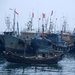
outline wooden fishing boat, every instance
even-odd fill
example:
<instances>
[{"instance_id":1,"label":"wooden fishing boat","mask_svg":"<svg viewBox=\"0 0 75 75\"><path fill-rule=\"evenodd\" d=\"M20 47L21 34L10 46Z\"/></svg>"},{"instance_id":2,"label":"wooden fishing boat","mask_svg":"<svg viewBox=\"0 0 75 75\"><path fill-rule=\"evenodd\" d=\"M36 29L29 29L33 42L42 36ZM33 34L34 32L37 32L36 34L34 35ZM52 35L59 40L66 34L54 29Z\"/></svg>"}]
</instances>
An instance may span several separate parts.
<instances>
[{"instance_id":1,"label":"wooden fishing boat","mask_svg":"<svg viewBox=\"0 0 75 75\"><path fill-rule=\"evenodd\" d=\"M63 53L64 52L57 52L49 53L48 57L47 55L46 57L43 53L42 57L41 55L33 56L22 56L17 54L10 51L5 51L3 52L5 57L8 62L16 63L20 63L31 64L54 64L58 62L58 61L62 59Z\"/></svg>"}]
</instances>

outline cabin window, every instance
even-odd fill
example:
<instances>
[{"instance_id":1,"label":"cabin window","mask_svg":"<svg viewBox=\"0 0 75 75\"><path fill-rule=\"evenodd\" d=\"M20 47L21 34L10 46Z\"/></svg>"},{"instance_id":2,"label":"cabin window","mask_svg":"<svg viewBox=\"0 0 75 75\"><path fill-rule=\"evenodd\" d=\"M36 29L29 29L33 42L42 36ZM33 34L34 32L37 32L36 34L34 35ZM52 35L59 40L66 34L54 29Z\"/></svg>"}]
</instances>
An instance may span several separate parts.
<instances>
[{"instance_id":1,"label":"cabin window","mask_svg":"<svg viewBox=\"0 0 75 75\"><path fill-rule=\"evenodd\" d=\"M24 46L24 42L20 40L18 42L19 45Z\"/></svg>"},{"instance_id":2,"label":"cabin window","mask_svg":"<svg viewBox=\"0 0 75 75\"><path fill-rule=\"evenodd\" d=\"M12 45L13 43L14 42L9 43Z\"/></svg>"},{"instance_id":3,"label":"cabin window","mask_svg":"<svg viewBox=\"0 0 75 75\"><path fill-rule=\"evenodd\" d=\"M28 39L28 35L26 38Z\"/></svg>"},{"instance_id":4,"label":"cabin window","mask_svg":"<svg viewBox=\"0 0 75 75\"><path fill-rule=\"evenodd\" d=\"M42 56L45 57L45 54L43 52Z\"/></svg>"}]
</instances>

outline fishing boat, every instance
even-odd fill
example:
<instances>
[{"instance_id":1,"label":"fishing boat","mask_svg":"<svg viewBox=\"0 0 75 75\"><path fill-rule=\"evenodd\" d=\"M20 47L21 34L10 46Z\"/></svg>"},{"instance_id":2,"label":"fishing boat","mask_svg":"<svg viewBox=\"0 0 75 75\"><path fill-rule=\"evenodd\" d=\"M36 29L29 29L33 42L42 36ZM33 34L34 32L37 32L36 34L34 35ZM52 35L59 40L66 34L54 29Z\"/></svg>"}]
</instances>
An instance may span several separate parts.
<instances>
[{"instance_id":1,"label":"fishing boat","mask_svg":"<svg viewBox=\"0 0 75 75\"><path fill-rule=\"evenodd\" d=\"M20 63L31 64L54 64L58 62L58 61L62 59L63 55L63 52L51 52L47 54L46 53L44 54L45 53L40 53L35 56L29 56L31 57L27 56L23 55L25 56L21 56L17 54L10 51L5 51L3 52L5 57L8 62L16 63Z\"/></svg>"},{"instance_id":2,"label":"fishing boat","mask_svg":"<svg viewBox=\"0 0 75 75\"><path fill-rule=\"evenodd\" d=\"M52 47L54 50L63 51L65 53L70 52L73 48L74 44L72 43L68 44L70 43L66 43L66 41L62 40L61 40L57 42L53 42L52 40L45 38L44 39L49 42L52 46Z\"/></svg>"},{"instance_id":3,"label":"fishing boat","mask_svg":"<svg viewBox=\"0 0 75 75\"><path fill-rule=\"evenodd\" d=\"M6 17L5 21L7 28L3 33L3 34L0 35L0 51L4 52L2 51L6 50L10 50L14 52L16 51L17 52L21 53L22 51L22 54L25 48L25 44L26 46L25 42L26 41L24 41L20 38L19 29L19 24L17 19L17 23L16 20L16 16L19 16L16 14L16 10L14 10L14 14L13 23L13 28L9 26L11 26L10 21L10 17ZM17 29L15 28L16 26L17 24Z\"/></svg>"},{"instance_id":4,"label":"fishing boat","mask_svg":"<svg viewBox=\"0 0 75 75\"><path fill-rule=\"evenodd\" d=\"M75 53L75 29L74 27L73 33L71 35L72 41L73 39L73 45L74 43L73 49L69 52Z\"/></svg>"}]
</instances>

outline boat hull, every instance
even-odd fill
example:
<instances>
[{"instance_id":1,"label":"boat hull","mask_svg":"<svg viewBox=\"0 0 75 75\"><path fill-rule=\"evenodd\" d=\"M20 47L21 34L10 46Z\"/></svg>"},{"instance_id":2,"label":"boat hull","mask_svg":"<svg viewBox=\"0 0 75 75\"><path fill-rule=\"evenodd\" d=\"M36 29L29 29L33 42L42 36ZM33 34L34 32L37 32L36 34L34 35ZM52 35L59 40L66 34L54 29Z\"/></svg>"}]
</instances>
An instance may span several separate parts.
<instances>
[{"instance_id":1,"label":"boat hull","mask_svg":"<svg viewBox=\"0 0 75 75\"><path fill-rule=\"evenodd\" d=\"M5 45L4 36L2 35L0 35L0 52L4 51L5 49Z\"/></svg>"},{"instance_id":2,"label":"boat hull","mask_svg":"<svg viewBox=\"0 0 75 75\"><path fill-rule=\"evenodd\" d=\"M34 57L30 56L32 57L25 57L27 56L23 57L25 56L20 56L14 53L10 52L4 52L4 55L7 61L10 62L14 63L18 63L31 64L54 64L58 62L58 61L62 59L63 54L59 54L59 55L47 58L46 57L42 58Z\"/></svg>"}]
</instances>

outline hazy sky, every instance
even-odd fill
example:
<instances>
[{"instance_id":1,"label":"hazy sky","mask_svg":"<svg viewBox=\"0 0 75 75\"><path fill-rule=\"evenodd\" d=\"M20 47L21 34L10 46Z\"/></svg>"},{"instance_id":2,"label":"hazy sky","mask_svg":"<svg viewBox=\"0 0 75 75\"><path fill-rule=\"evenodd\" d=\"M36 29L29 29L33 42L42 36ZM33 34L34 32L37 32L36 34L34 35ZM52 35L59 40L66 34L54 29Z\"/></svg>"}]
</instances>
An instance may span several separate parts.
<instances>
[{"instance_id":1,"label":"hazy sky","mask_svg":"<svg viewBox=\"0 0 75 75\"><path fill-rule=\"evenodd\" d=\"M63 20L62 18L64 15L68 24L68 30L73 30L73 29L75 26L75 0L0 0L0 31L2 31L6 30L5 19L5 17L9 16L12 23L13 13L13 11L10 11L9 8L15 9L16 7L16 11L19 13L19 19L18 17L20 28L21 31L25 26L25 23L28 21L31 16L31 13L34 12L34 18L33 23L34 27L37 27L38 25L38 18L42 16L42 13L45 13L47 18L49 16L50 16L51 11L53 10L53 14L52 18L53 16L53 20L54 22L56 18L58 18L56 24L57 29L59 29L60 31L62 24Z\"/></svg>"}]
</instances>

